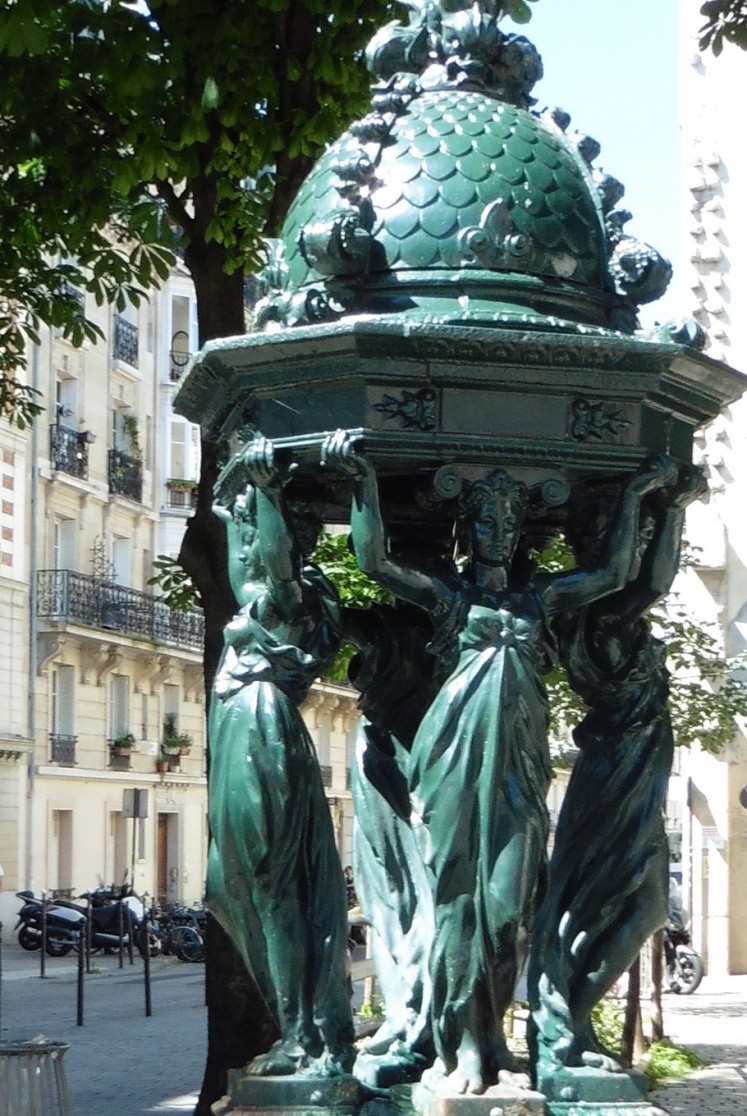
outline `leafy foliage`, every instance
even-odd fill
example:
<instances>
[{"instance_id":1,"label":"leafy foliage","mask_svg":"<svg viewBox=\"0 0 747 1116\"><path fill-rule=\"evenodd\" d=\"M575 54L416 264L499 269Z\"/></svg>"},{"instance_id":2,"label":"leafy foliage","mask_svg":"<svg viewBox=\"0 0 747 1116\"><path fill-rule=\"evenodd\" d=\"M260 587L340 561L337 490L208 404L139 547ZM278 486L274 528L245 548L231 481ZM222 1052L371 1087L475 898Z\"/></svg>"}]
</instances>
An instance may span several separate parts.
<instances>
[{"instance_id":1,"label":"leafy foliage","mask_svg":"<svg viewBox=\"0 0 747 1116\"><path fill-rule=\"evenodd\" d=\"M177 560L165 555L158 555L153 561L153 566L156 572L146 583L157 588L161 601L169 607L177 611L186 612L201 605L201 601L195 585L190 577L184 570Z\"/></svg>"},{"instance_id":2,"label":"leafy foliage","mask_svg":"<svg viewBox=\"0 0 747 1116\"><path fill-rule=\"evenodd\" d=\"M384 603L392 603L392 596L360 570L349 544L349 535L345 533L332 534L325 531L320 537L312 559L336 587L343 605L364 608L375 602Z\"/></svg>"},{"instance_id":3,"label":"leafy foliage","mask_svg":"<svg viewBox=\"0 0 747 1116\"><path fill-rule=\"evenodd\" d=\"M619 1054L621 1047L624 1022L624 1012L623 1001L609 993L593 1007L591 1019L595 1034L604 1047L614 1054Z\"/></svg>"},{"instance_id":4,"label":"leafy foliage","mask_svg":"<svg viewBox=\"0 0 747 1116\"><path fill-rule=\"evenodd\" d=\"M26 342L37 338L40 321L57 328L76 346L101 334L84 313L80 295L123 309L128 301L136 304L168 275L178 243L197 285L201 340L242 329L241 282L232 285L232 316L206 294L224 276L256 268L262 259L262 236L277 229L292 196L321 149L367 103L368 79L360 53L375 28L397 10L389 0L245 0L227 6L206 0L153 0L147 6L116 0L104 5L87 0L15 0L0 21L0 210L5 218L0 251L0 375L9 378L0 402L3 414L31 418L26 393L12 379L24 368Z\"/></svg>"},{"instance_id":5,"label":"leafy foliage","mask_svg":"<svg viewBox=\"0 0 747 1116\"><path fill-rule=\"evenodd\" d=\"M671 1079L683 1077L694 1071L702 1068L704 1064L701 1058L693 1051L675 1044L665 1039L651 1045L648 1053L647 1072L653 1089Z\"/></svg>"},{"instance_id":6,"label":"leafy foliage","mask_svg":"<svg viewBox=\"0 0 747 1116\"><path fill-rule=\"evenodd\" d=\"M725 42L730 42L744 50L747 50L747 3L743 0L709 0L700 7L700 14L706 17L706 22L700 29L699 46L701 50L711 49L716 57L720 55Z\"/></svg>"},{"instance_id":7,"label":"leafy foliage","mask_svg":"<svg viewBox=\"0 0 747 1116\"><path fill-rule=\"evenodd\" d=\"M365 608L374 603L392 603L392 596L360 570L349 544L349 535L344 533L331 534L325 531L320 537L312 559L338 590L342 605L353 608ZM347 679L350 662L355 652L355 647L344 642L326 676L332 681L344 683Z\"/></svg>"},{"instance_id":8,"label":"leafy foliage","mask_svg":"<svg viewBox=\"0 0 747 1116\"><path fill-rule=\"evenodd\" d=\"M671 675L669 704L676 745L687 747L697 744L710 754L719 754L734 736L736 719L747 717L747 652L733 658L724 655L717 635L694 616L677 595L671 594L663 604L651 611L650 617L655 633L666 644ZM584 714L585 706L569 685L565 672L559 665L545 678L551 707L551 752L556 766L564 766L572 759L571 730ZM551 573L570 568L574 565L572 553L562 536L558 536L546 550L536 556L537 567ZM684 544L681 566L692 565L697 561L696 549Z\"/></svg>"}]
</instances>

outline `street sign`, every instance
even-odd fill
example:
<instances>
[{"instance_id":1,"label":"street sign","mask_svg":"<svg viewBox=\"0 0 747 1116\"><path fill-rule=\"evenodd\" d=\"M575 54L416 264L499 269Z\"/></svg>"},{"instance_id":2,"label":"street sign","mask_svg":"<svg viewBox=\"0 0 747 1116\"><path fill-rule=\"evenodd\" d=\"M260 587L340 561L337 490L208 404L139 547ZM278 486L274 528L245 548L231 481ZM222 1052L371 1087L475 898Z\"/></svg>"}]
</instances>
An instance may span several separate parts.
<instances>
[{"instance_id":1,"label":"street sign","mask_svg":"<svg viewBox=\"0 0 747 1116\"><path fill-rule=\"evenodd\" d=\"M122 813L125 818L148 818L148 789L126 788L123 793L123 806Z\"/></svg>"}]
</instances>

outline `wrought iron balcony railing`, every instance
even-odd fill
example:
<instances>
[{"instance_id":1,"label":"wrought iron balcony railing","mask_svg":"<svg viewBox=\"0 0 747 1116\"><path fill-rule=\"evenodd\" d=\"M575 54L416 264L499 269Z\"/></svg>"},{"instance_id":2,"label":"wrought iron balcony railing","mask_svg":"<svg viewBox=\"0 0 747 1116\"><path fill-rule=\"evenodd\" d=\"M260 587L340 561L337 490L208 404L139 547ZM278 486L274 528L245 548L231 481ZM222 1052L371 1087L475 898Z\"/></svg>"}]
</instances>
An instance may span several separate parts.
<instances>
[{"instance_id":1,"label":"wrought iron balcony railing","mask_svg":"<svg viewBox=\"0 0 747 1116\"><path fill-rule=\"evenodd\" d=\"M37 616L44 619L71 622L95 629L103 629L178 647L201 650L204 639L204 620L201 612L194 610L183 612L172 609L148 594L88 575L69 570L39 571L37 578Z\"/></svg>"},{"instance_id":2,"label":"wrought iron balcony railing","mask_svg":"<svg viewBox=\"0 0 747 1116\"><path fill-rule=\"evenodd\" d=\"M88 479L88 443L85 435L55 422L50 428L50 458L53 469L64 472L80 479Z\"/></svg>"},{"instance_id":3,"label":"wrought iron balcony railing","mask_svg":"<svg viewBox=\"0 0 747 1116\"><path fill-rule=\"evenodd\" d=\"M77 736L55 733L51 733L49 738L50 740L50 754L51 762L56 763L62 766L75 766L76 760L76 750Z\"/></svg>"},{"instance_id":4,"label":"wrought iron balcony railing","mask_svg":"<svg viewBox=\"0 0 747 1116\"><path fill-rule=\"evenodd\" d=\"M113 357L126 363L135 368L138 368L138 356L139 338L138 327L115 313L114 318Z\"/></svg>"},{"instance_id":5,"label":"wrought iron balcony railing","mask_svg":"<svg viewBox=\"0 0 747 1116\"><path fill-rule=\"evenodd\" d=\"M197 506L198 489L196 485L188 487L167 481L166 484L168 496L167 505L170 509L186 509L195 510Z\"/></svg>"},{"instance_id":6,"label":"wrought iron balcony railing","mask_svg":"<svg viewBox=\"0 0 747 1116\"><path fill-rule=\"evenodd\" d=\"M128 497L138 502L142 502L142 462L117 449L111 449L108 454L108 479L110 492Z\"/></svg>"}]
</instances>

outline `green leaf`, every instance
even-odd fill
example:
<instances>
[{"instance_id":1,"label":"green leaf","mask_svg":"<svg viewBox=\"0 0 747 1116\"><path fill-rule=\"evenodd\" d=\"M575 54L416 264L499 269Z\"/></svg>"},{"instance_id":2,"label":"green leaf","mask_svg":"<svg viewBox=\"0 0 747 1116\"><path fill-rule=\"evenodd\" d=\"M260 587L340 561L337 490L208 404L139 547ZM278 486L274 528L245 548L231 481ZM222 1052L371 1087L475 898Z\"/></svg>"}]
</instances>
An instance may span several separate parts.
<instances>
[{"instance_id":1,"label":"green leaf","mask_svg":"<svg viewBox=\"0 0 747 1116\"><path fill-rule=\"evenodd\" d=\"M201 104L204 109L209 110L215 109L219 102L219 92L218 85L213 77L209 77L205 80L201 100Z\"/></svg>"}]
</instances>

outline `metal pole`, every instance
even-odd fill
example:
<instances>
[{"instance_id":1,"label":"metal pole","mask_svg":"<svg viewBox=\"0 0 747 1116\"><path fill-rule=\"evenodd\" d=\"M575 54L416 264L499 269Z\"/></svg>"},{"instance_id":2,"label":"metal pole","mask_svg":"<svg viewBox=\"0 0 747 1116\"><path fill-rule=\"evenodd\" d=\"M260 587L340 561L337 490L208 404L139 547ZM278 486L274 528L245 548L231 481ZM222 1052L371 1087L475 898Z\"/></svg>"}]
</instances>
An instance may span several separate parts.
<instances>
[{"instance_id":1,"label":"metal pole","mask_svg":"<svg viewBox=\"0 0 747 1116\"><path fill-rule=\"evenodd\" d=\"M85 917L80 919L79 926L78 955L77 980L77 1026L83 1026L84 1022L84 987L86 928L88 921Z\"/></svg>"},{"instance_id":2,"label":"metal pole","mask_svg":"<svg viewBox=\"0 0 747 1116\"><path fill-rule=\"evenodd\" d=\"M133 947L134 929L134 913L128 904L127 909L127 923L128 927L127 942L128 953L130 964L134 965L134 951Z\"/></svg>"},{"instance_id":3,"label":"metal pole","mask_svg":"<svg viewBox=\"0 0 747 1116\"><path fill-rule=\"evenodd\" d=\"M46 890L42 892L41 932L40 977L45 978L47 936L47 909Z\"/></svg>"},{"instance_id":4,"label":"metal pole","mask_svg":"<svg viewBox=\"0 0 747 1116\"><path fill-rule=\"evenodd\" d=\"M0 1034L2 1034L2 946L3 948L2 933L3 925L0 921Z\"/></svg>"},{"instance_id":5,"label":"metal pole","mask_svg":"<svg viewBox=\"0 0 747 1116\"><path fill-rule=\"evenodd\" d=\"M152 916L152 910L144 906L144 924L142 930L144 970L145 1000L145 1011L146 1017L152 1017L151 981L150 958L149 926Z\"/></svg>"},{"instance_id":6,"label":"metal pole","mask_svg":"<svg viewBox=\"0 0 747 1116\"><path fill-rule=\"evenodd\" d=\"M132 841L131 864L130 885L134 889L135 884L135 877L136 843L137 821L138 805L139 791L135 788L134 797L132 827Z\"/></svg>"},{"instance_id":7,"label":"metal pole","mask_svg":"<svg viewBox=\"0 0 747 1116\"><path fill-rule=\"evenodd\" d=\"M123 968L124 964L124 927L123 908L121 899L118 904L118 920L119 942L119 969Z\"/></svg>"},{"instance_id":8,"label":"metal pole","mask_svg":"<svg viewBox=\"0 0 747 1116\"><path fill-rule=\"evenodd\" d=\"M93 912L91 897L89 892L87 900L86 926L85 939L86 967L87 974L91 972L91 950L93 926Z\"/></svg>"}]
</instances>

